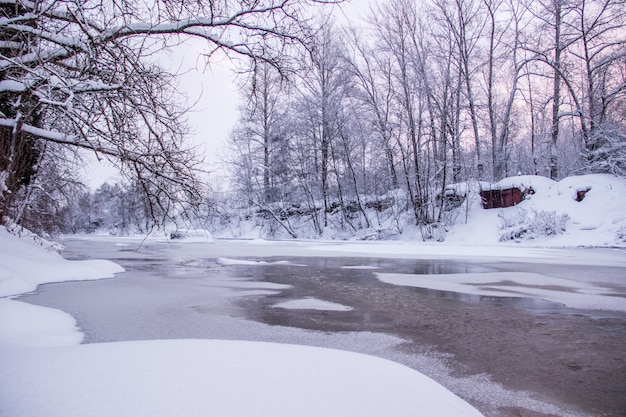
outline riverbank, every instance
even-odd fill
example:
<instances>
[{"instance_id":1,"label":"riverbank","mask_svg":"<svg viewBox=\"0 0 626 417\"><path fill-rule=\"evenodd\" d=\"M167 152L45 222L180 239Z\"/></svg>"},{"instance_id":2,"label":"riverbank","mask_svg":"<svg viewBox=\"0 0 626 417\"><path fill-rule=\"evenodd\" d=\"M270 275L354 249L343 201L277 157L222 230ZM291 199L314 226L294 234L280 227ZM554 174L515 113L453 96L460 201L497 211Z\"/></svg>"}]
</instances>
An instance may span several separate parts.
<instances>
[{"instance_id":1,"label":"riverbank","mask_svg":"<svg viewBox=\"0 0 626 417\"><path fill-rule=\"evenodd\" d=\"M89 342L174 338L242 339L329 347L380 356L408 366L433 378L480 409L485 416L595 416L620 409L623 352L624 314L605 310L567 308L561 304L530 297L498 297L414 288L378 279L388 274L414 275L428 273L440 276L502 273L510 279L513 272L519 272L518 296L528 289L537 289L537 282L524 282L523 278L570 279L572 288L545 288L564 293L572 291L600 289L614 292L612 299L626 296L623 253L615 250L510 248L480 252L475 248L459 246L459 251L447 252L437 245L302 241L217 240L212 243L193 243L110 237L66 240L65 255L78 260L98 255L121 263L129 272L111 280L77 283L56 284L26 300L66 310L78 318ZM292 308L306 302L309 308Z\"/></svg>"}]
</instances>

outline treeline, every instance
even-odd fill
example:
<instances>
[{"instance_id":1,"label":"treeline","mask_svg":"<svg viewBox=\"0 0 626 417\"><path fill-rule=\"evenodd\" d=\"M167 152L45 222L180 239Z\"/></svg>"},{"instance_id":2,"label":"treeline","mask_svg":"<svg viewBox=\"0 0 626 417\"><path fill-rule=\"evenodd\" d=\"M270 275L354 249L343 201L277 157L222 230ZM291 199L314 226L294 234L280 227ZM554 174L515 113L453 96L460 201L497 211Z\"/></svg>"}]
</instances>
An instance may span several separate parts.
<instances>
[{"instance_id":1,"label":"treeline","mask_svg":"<svg viewBox=\"0 0 626 417\"><path fill-rule=\"evenodd\" d=\"M336 4L334 0L251 1L225 0L219 3L181 0L178 8L160 0L155 5L106 0L57 0L50 2L8 2L0 8L0 223L20 225L39 233L144 232L183 222L236 236L253 229L269 236L316 237L340 232L345 236L382 238L406 232L409 225L425 239L436 238L465 210L469 188L519 173L544 175L554 179L589 171L626 175L626 9L623 0L381 0L358 26L340 26L329 19L310 19L313 9ZM206 41L209 61L217 52L248 60L249 76L242 84L243 101L239 121L230 138L231 191L220 194L207 192L200 155L185 143L187 106L178 102L173 75L156 65L154 55L190 36ZM75 174L84 150L119 167L126 185L106 185L90 193Z\"/></svg>"},{"instance_id":2,"label":"treeline","mask_svg":"<svg viewBox=\"0 0 626 417\"><path fill-rule=\"evenodd\" d=\"M146 234L153 231L155 223L152 217L150 204L145 195L138 187L129 185L104 183L98 189L91 191L77 183L70 187L64 187L65 193L56 192L52 194L44 193L36 198L32 199L28 207L21 211L20 224L27 229L35 231L43 235L104 233L118 235L124 235L141 233Z\"/></svg>"},{"instance_id":3,"label":"treeline","mask_svg":"<svg viewBox=\"0 0 626 417\"><path fill-rule=\"evenodd\" d=\"M541 1L495 0L392 0L377 3L359 28L345 28L325 21L306 55L300 57L301 69L286 75L270 65L257 63L243 86L246 98L237 127L231 136L233 177L237 188L239 209L246 209L279 226L274 228L296 237L298 228L289 219L305 220L317 235L323 235L330 222L334 228L339 215L346 230L377 227L375 204L387 200L394 190L406 200L394 204L409 215L405 220L417 226L444 223L447 185L470 181L495 181L518 173L543 175L555 179L586 172L611 172L622 176L626 171L626 39L624 35L626 9L620 0L555 0Z\"/></svg>"}]
</instances>

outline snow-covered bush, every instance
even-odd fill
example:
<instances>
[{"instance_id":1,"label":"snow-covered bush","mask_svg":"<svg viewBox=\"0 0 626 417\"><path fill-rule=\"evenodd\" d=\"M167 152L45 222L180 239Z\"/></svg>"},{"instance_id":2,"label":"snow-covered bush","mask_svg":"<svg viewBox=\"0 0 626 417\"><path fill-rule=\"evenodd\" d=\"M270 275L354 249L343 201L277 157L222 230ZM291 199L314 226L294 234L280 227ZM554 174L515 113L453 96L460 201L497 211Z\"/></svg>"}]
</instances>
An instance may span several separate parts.
<instances>
[{"instance_id":1,"label":"snow-covered bush","mask_svg":"<svg viewBox=\"0 0 626 417\"><path fill-rule=\"evenodd\" d=\"M566 231L566 226L569 216L564 213L558 213L555 211L539 211L535 213L534 220L532 224L534 231L540 236L551 236L561 234Z\"/></svg>"},{"instance_id":2,"label":"snow-covered bush","mask_svg":"<svg viewBox=\"0 0 626 417\"><path fill-rule=\"evenodd\" d=\"M528 214L525 209L517 209L519 210L509 211L502 210L498 213L498 217L500 220L501 225L500 229L504 230L530 223Z\"/></svg>"},{"instance_id":3,"label":"snow-covered bush","mask_svg":"<svg viewBox=\"0 0 626 417\"><path fill-rule=\"evenodd\" d=\"M513 211L502 211L497 215L500 219L501 223L500 241L507 241L512 240L516 241L529 240L544 236L552 236L564 233L566 229L566 225L569 218L567 214L554 211L538 211L534 210L530 213L524 209L520 209Z\"/></svg>"},{"instance_id":4,"label":"snow-covered bush","mask_svg":"<svg viewBox=\"0 0 626 417\"><path fill-rule=\"evenodd\" d=\"M588 159L590 163L589 168L590 172L609 173L619 176L626 176L626 135L619 131L619 126L609 123L597 128L591 138L589 146L589 152Z\"/></svg>"},{"instance_id":5,"label":"snow-covered bush","mask_svg":"<svg viewBox=\"0 0 626 417\"><path fill-rule=\"evenodd\" d=\"M445 242L447 230L445 225L441 223L431 223L427 224L422 224L408 228L406 234L412 237L409 238L416 240L420 240L424 242L432 241L441 242Z\"/></svg>"}]
</instances>

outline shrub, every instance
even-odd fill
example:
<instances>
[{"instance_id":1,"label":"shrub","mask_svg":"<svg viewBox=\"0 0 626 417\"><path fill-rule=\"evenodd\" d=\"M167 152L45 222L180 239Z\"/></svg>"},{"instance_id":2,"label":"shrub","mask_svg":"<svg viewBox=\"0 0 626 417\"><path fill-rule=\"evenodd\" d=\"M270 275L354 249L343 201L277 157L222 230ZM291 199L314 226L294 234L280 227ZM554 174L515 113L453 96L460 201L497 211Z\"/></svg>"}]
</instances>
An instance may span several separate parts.
<instances>
[{"instance_id":1,"label":"shrub","mask_svg":"<svg viewBox=\"0 0 626 417\"><path fill-rule=\"evenodd\" d=\"M566 225L569 218L567 214L554 211L537 211L533 210L530 214L525 209L519 209L513 212L509 212L501 211L498 215L501 222L501 226L500 241L506 241L513 240L518 242L522 240L530 240L544 236L552 236L564 233L566 229Z\"/></svg>"}]
</instances>

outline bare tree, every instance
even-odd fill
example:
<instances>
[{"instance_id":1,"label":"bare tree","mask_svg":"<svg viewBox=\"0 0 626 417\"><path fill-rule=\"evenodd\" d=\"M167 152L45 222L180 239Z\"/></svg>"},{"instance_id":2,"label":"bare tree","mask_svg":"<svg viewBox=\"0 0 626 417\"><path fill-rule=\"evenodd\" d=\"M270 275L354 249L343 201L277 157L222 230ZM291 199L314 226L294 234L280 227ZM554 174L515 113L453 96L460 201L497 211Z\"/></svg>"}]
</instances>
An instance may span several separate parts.
<instances>
[{"instance_id":1,"label":"bare tree","mask_svg":"<svg viewBox=\"0 0 626 417\"><path fill-rule=\"evenodd\" d=\"M603 171L612 171L623 174L625 166L623 160L626 156L624 140L626 126L622 117L614 117L620 114L619 109L626 101L626 75L623 64L626 54L626 40L623 35L626 22L626 8L623 1L607 0L582 0L573 13L576 17L573 23L580 41L571 48L572 55L584 63L583 86L580 95L576 102L579 107L579 113L584 145L593 168L598 168ZM619 161L620 169L612 163L604 163L612 160Z\"/></svg>"},{"instance_id":2,"label":"bare tree","mask_svg":"<svg viewBox=\"0 0 626 417\"><path fill-rule=\"evenodd\" d=\"M244 103L241 107L241 117L238 128L235 132L235 139L238 143L238 147L246 148L251 168L258 173L261 178L256 185L258 197L254 199L260 203L271 203L279 197L280 178L285 169L281 155L288 153L285 127L287 123L287 107L289 103L289 86L286 79L282 78L275 68L266 63L256 64L242 87L244 94ZM254 181L255 176L247 176L241 180ZM254 197L248 193L248 198Z\"/></svg>"},{"instance_id":3,"label":"bare tree","mask_svg":"<svg viewBox=\"0 0 626 417\"><path fill-rule=\"evenodd\" d=\"M351 29L348 39L352 47L353 55L348 58L348 64L354 76L357 88L355 92L357 99L366 104L367 112L372 113L371 126L378 137L378 142L383 150L388 174L388 183L382 185L386 188L396 189L399 185L395 164L395 158L392 137L393 126L392 115L392 77L390 57L386 54L380 53L362 41L362 35Z\"/></svg>"},{"instance_id":4,"label":"bare tree","mask_svg":"<svg viewBox=\"0 0 626 417\"><path fill-rule=\"evenodd\" d=\"M458 61L461 74L465 89L464 93L470 117L474 139L477 165L478 177L481 178L484 170L484 164L482 148L477 98L475 91L475 76L478 63L476 56L479 42L482 37L485 26L484 11L477 0L436 0L433 5L438 11L440 17L447 26L454 40L456 48L455 56Z\"/></svg>"},{"instance_id":5,"label":"bare tree","mask_svg":"<svg viewBox=\"0 0 626 417\"><path fill-rule=\"evenodd\" d=\"M163 48L175 44L180 37L193 37L205 40L208 58L221 51L227 54L267 62L278 68L285 68L286 47L290 45L306 45L312 33L307 7L317 4L338 3L334 0L269 0L250 2L246 0L207 1L183 0L175 2L164 0L137 3L124 0L0 0L0 89L2 141L0 160L1 179L0 216L4 216L13 188L22 186L34 172L22 174L36 165L37 153L43 142L91 151L115 164L128 176L135 179L148 197L155 221L161 222L165 219L157 213L169 214L198 203L202 199L201 185L197 178L200 161L194 150L183 145L187 131L184 121L185 108L179 105L171 76L153 63L153 55Z\"/></svg>"},{"instance_id":6,"label":"bare tree","mask_svg":"<svg viewBox=\"0 0 626 417\"><path fill-rule=\"evenodd\" d=\"M623 27L626 20L626 11L622 1L602 0L585 0L581 2L572 2L564 0L552 0L534 11L534 16L541 24L538 29L546 29L552 32L553 43L550 49L542 48L538 45L526 48L534 54L534 59L546 65L552 73L553 90L552 97L552 123L550 147L550 175L553 179L558 177L556 146L562 120L566 118L578 120L579 132L577 136L588 153L589 163L593 166L601 167L605 158L609 157L608 149L619 150L624 127L614 123L620 104L626 97L626 77L623 71L623 60L626 55L626 43L623 38Z\"/></svg>"},{"instance_id":7,"label":"bare tree","mask_svg":"<svg viewBox=\"0 0 626 417\"><path fill-rule=\"evenodd\" d=\"M498 180L507 174L507 166L513 107L526 63L520 55L521 49L521 42L527 22L525 15L526 10L520 2L516 1L490 0L483 0L488 14L487 24L488 36L486 90L489 119L489 131L491 138L493 179ZM498 96L504 96L504 100L499 103ZM503 92L498 94L496 90ZM496 73L500 74L499 78Z\"/></svg>"},{"instance_id":8,"label":"bare tree","mask_svg":"<svg viewBox=\"0 0 626 417\"><path fill-rule=\"evenodd\" d=\"M308 132L311 136L310 144L314 150L315 165L319 178L321 190L321 198L323 206L324 228L328 225L328 214L330 210L331 166L331 142L339 138L339 127L338 118L341 113L342 100L345 96L345 88L346 84L343 55L340 44L337 38L338 33L332 24L326 24L311 47L307 65L305 70L307 74L301 78L300 88L302 105L307 107Z\"/></svg>"},{"instance_id":9,"label":"bare tree","mask_svg":"<svg viewBox=\"0 0 626 417\"><path fill-rule=\"evenodd\" d=\"M394 110L400 134L406 139L406 143L401 143L401 135L396 136L402 164L406 185L416 224L426 223L428 202L426 187L424 183L426 179L421 173L422 157L423 122L421 108L423 104L423 98L418 92L421 80L416 77L416 70L415 63L412 57L416 52L414 38L417 13L415 4L407 0L397 0L380 6L372 12L370 20L376 31L382 50L390 57L392 65L387 69L391 72L386 76L392 80L394 92L392 98L398 105Z\"/></svg>"}]
</instances>

